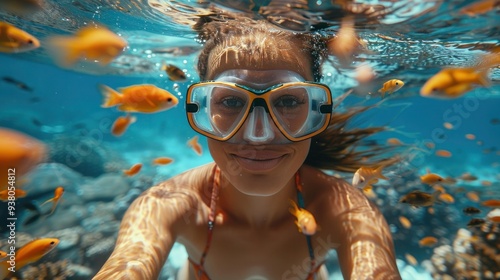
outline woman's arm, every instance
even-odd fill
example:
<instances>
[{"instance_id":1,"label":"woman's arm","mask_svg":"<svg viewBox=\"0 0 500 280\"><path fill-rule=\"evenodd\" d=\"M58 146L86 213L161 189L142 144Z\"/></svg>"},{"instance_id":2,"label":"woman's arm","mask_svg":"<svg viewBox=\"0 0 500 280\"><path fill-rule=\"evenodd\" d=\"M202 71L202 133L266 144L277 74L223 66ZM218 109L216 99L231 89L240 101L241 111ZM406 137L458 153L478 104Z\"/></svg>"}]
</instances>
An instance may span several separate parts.
<instances>
[{"instance_id":1,"label":"woman's arm","mask_svg":"<svg viewBox=\"0 0 500 280\"><path fill-rule=\"evenodd\" d=\"M93 279L98 280L121 279L157 279L160 272L176 239L176 225L193 207L193 201L189 193L176 191L172 186L175 180L170 180L159 186L154 187L148 190L134 201L127 211L121 223L117 241L113 252L102 268Z\"/></svg>"},{"instance_id":2,"label":"woman's arm","mask_svg":"<svg viewBox=\"0 0 500 280\"><path fill-rule=\"evenodd\" d=\"M340 214L339 219L341 223L338 228L339 232L340 245L337 249L338 256L344 279L379 279L384 280L397 279L401 279L396 263L392 237L390 230L385 219L377 207L370 202L360 191L347 185L345 200L348 211Z\"/></svg>"}]
</instances>

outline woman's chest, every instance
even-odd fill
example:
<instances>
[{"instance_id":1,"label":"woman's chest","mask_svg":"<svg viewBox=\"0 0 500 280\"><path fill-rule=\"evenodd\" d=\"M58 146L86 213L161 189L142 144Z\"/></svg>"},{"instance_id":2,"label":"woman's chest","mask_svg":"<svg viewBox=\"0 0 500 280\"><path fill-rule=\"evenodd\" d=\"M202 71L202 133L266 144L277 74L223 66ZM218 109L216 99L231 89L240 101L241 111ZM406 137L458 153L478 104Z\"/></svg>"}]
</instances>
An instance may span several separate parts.
<instances>
[{"instance_id":1,"label":"woman's chest","mask_svg":"<svg viewBox=\"0 0 500 280\"><path fill-rule=\"evenodd\" d=\"M333 244L329 238L318 234L308 240L305 235L299 233L292 219L289 225L284 225L271 229L262 230L254 229L244 229L237 226L219 226L214 228L203 266L206 273L213 279L306 279L308 274L323 262L326 255ZM193 262L200 264L202 252L204 251L209 231L205 229L204 234L200 234L192 246L187 246L189 255Z\"/></svg>"}]
</instances>

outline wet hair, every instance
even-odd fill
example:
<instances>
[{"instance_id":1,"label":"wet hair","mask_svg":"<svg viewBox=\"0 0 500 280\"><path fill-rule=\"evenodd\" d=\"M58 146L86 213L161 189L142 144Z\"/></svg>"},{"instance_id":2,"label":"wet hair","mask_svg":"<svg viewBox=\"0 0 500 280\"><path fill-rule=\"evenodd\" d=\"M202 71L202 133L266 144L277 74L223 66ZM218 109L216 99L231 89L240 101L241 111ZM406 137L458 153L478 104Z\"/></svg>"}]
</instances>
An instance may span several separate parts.
<instances>
[{"instance_id":1,"label":"wet hair","mask_svg":"<svg viewBox=\"0 0 500 280\"><path fill-rule=\"evenodd\" d=\"M298 47L303 55L311 62L311 72L313 75L314 81L318 82L321 78L321 73L320 69L323 61L327 56L327 42L328 38L315 33L298 33L287 31L275 26L264 20L257 21L244 18L226 21L211 21L211 17L200 17L200 23L192 27L199 32L199 41L203 43L204 47L199 55L197 68L201 80L206 80L207 72L208 67L217 67L211 64L218 64L225 54L232 51L236 57L235 64L248 63L258 66L284 60L291 62L301 68L306 66L302 57L298 57L287 51Z\"/></svg>"},{"instance_id":2,"label":"wet hair","mask_svg":"<svg viewBox=\"0 0 500 280\"><path fill-rule=\"evenodd\" d=\"M224 21L211 21L211 17L201 18L199 24L194 25L194 29L198 31L200 40L204 45L198 59L198 69L201 80L205 80L209 67L216 67L223 55L229 51L233 50L236 57L236 63L242 63L256 65L262 65L286 59L299 65L305 65L300 59L287 54L286 49L299 47L306 58L310 59L314 81L319 82L321 78L321 66L328 57L327 42L330 37L316 33L297 33L280 29L264 21L258 21L241 19ZM387 154L391 147L386 147L375 144L371 141L365 141L369 137L377 133L385 131L386 127L353 128L349 130L347 127L354 117L375 106L366 106L362 107L351 108L344 112L336 113L332 115L329 127L322 133L312 138L310 149L305 164L322 169L346 172L355 172L360 166L377 166L389 162L394 163L393 159L387 158ZM211 58L215 54L215 59Z\"/></svg>"}]
</instances>

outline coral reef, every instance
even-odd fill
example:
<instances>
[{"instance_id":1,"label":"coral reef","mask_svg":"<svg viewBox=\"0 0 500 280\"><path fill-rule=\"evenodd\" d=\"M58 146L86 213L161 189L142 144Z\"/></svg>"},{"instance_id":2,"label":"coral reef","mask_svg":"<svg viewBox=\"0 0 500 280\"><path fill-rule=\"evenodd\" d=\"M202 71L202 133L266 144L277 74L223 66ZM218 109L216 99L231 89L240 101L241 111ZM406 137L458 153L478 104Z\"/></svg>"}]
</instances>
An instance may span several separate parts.
<instances>
[{"instance_id":1,"label":"coral reef","mask_svg":"<svg viewBox=\"0 0 500 280\"><path fill-rule=\"evenodd\" d=\"M124 161L119 155L108 148L100 141L89 136L85 137L67 136L58 136L49 142L49 155L50 161L60 163L65 165L85 176L93 177L97 177L111 170L115 170L116 171L122 169L124 165Z\"/></svg>"},{"instance_id":2,"label":"coral reef","mask_svg":"<svg viewBox=\"0 0 500 280\"><path fill-rule=\"evenodd\" d=\"M452 245L445 245L435 248L430 263L426 262L427 269L429 269L434 279L465 279L469 280L484 279L500 279L500 225L485 219L485 223L478 227L468 229L459 229ZM490 212L487 216L500 216L500 208Z\"/></svg>"}]
</instances>

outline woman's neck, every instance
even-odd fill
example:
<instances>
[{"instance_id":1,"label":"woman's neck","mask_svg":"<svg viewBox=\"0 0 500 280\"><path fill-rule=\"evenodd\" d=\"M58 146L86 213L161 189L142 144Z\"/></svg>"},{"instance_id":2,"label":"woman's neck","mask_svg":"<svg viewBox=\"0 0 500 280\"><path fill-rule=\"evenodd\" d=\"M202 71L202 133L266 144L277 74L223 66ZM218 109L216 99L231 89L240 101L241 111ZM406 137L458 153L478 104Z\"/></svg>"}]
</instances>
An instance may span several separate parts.
<instances>
[{"instance_id":1,"label":"woman's neck","mask_svg":"<svg viewBox=\"0 0 500 280\"><path fill-rule=\"evenodd\" d=\"M289 199L295 200L297 190L295 184L293 175L283 188L275 194L267 196L262 196L250 195L243 193L236 188L221 175L221 187L219 195L219 207L222 211L223 215L237 223L243 223L255 228L273 227L291 215L288 210L290 206Z\"/></svg>"}]
</instances>

